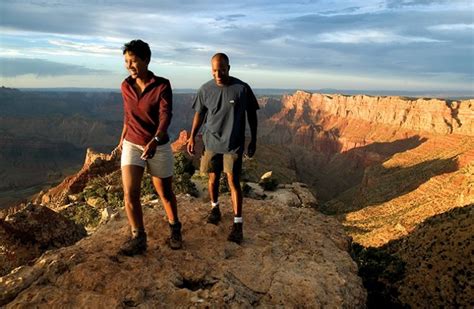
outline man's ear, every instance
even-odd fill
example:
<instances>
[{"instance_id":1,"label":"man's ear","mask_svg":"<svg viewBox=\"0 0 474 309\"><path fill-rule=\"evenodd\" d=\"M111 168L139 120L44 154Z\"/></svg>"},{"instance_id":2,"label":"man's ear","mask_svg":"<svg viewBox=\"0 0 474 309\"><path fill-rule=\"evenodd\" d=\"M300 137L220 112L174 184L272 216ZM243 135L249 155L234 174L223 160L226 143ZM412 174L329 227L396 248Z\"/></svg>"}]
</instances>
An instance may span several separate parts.
<instances>
[{"instance_id":1,"label":"man's ear","mask_svg":"<svg viewBox=\"0 0 474 309\"><path fill-rule=\"evenodd\" d=\"M230 67L232 66L228 65L228 69L230 72Z\"/></svg>"}]
</instances>

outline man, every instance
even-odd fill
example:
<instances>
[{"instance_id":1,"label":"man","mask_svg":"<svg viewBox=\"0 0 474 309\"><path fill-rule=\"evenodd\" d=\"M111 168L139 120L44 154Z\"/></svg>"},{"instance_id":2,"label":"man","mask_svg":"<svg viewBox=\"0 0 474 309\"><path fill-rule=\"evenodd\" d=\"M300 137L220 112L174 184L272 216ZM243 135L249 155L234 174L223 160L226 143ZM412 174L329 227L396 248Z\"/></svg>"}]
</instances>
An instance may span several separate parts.
<instances>
[{"instance_id":1,"label":"man","mask_svg":"<svg viewBox=\"0 0 474 309\"><path fill-rule=\"evenodd\" d=\"M178 217L176 198L172 190L173 156L167 131L172 115L172 92L170 83L167 79L154 75L148 68L151 56L151 51L148 44L140 40L134 40L124 45L123 52L126 68L131 75L122 82L121 89L124 106L124 124L118 150L122 150L121 161L121 166L125 208L131 229L131 237L121 247L119 253L125 255L130 256L143 253L147 247L147 237L144 226L140 197L141 182L145 167L151 175L153 184L159 195L167 215L171 231L169 242L170 249L180 249L182 244L181 227Z\"/></svg>"},{"instance_id":2,"label":"man","mask_svg":"<svg viewBox=\"0 0 474 309\"><path fill-rule=\"evenodd\" d=\"M218 198L220 174L223 170L226 174L231 193L232 204L234 213L234 223L227 240L240 244L243 240L242 199L242 193L240 185L240 176L242 165L242 156L244 151L246 115L249 123L251 139L247 149L247 156L252 157L256 150L257 128L257 116L256 112L259 108L258 103L249 85L229 75L230 66L228 57L222 53L217 53L211 59L211 71L213 79L204 84L199 90L193 105L195 112L190 136L187 146L188 153L195 154L195 136L204 121L203 139L205 150L201 160L201 171L209 174L209 181L208 188L211 201L211 210L207 220L211 224L217 224L221 219Z\"/></svg>"}]
</instances>

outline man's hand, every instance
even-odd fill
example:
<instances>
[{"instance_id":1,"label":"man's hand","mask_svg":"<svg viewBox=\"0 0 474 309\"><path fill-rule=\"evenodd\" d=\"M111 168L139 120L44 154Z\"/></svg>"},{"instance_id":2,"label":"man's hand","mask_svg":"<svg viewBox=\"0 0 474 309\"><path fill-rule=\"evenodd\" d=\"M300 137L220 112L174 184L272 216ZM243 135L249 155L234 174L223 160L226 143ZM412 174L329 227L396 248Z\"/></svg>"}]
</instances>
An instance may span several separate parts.
<instances>
[{"instance_id":1,"label":"man's hand","mask_svg":"<svg viewBox=\"0 0 474 309\"><path fill-rule=\"evenodd\" d=\"M144 150L141 156L141 159L144 160L151 159L155 154L157 145L157 141L154 139L152 139L144 148Z\"/></svg>"},{"instance_id":2,"label":"man's hand","mask_svg":"<svg viewBox=\"0 0 474 309\"><path fill-rule=\"evenodd\" d=\"M251 158L255 154L256 150L256 141L252 140L249 144L247 148L247 156Z\"/></svg>"},{"instance_id":3,"label":"man's hand","mask_svg":"<svg viewBox=\"0 0 474 309\"><path fill-rule=\"evenodd\" d=\"M187 151L192 157L195 153L195 141L193 137L192 137L188 139L187 144Z\"/></svg>"}]
</instances>

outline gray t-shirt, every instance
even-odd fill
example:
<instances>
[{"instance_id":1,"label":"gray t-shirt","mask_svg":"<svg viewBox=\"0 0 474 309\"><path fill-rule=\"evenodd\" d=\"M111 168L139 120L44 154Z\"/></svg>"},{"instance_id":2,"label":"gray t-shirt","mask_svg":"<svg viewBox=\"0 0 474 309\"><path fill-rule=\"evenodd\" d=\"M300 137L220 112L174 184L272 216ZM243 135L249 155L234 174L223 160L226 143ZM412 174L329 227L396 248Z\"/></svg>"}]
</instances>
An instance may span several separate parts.
<instances>
[{"instance_id":1,"label":"gray t-shirt","mask_svg":"<svg viewBox=\"0 0 474 309\"><path fill-rule=\"evenodd\" d=\"M242 153L244 149L245 137L246 111L259 109L258 102L249 85L234 77L230 77L229 85L221 87L217 85L213 79L201 86L193 103L193 109L205 117L203 129L203 140L205 148L216 153Z\"/></svg>"}]
</instances>

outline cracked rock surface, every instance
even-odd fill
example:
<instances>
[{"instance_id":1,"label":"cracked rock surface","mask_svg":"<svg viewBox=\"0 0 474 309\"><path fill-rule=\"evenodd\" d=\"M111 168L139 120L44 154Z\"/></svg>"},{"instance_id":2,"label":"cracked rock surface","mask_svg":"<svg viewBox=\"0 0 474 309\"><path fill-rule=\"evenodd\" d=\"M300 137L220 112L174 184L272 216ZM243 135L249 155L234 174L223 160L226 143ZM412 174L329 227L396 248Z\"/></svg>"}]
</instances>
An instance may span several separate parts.
<instances>
[{"instance_id":1,"label":"cracked rock surface","mask_svg":"<svg viewBox=\"0 0 474 309\"><path fill-rule=\"evenodd\" d=\"M170 233L163 209L154 203L144 206L145 225L148 235L148 250L146 254L134 257L123 257L116 254L119 246L130 235L125 213L98 228L95 233L71 246L45 252L33 265L21 267L0 279L0 304L8 307L38 306L95 307L105 308L114 307L231 307L270 306L352 308L365 307L366 293L357 272L357 267L347 252L350 241L337 221L310 209L295 208L269 201L244 199L244 241L241 246L226 241L232 221L232 211L229 197L221 197L221 208L223 219L218 226L205 223L209 205L198 199L180 196L178 204L183 230L184 248L177 251L170 250L165 243Z\"/></svg>"}]
</instances>

